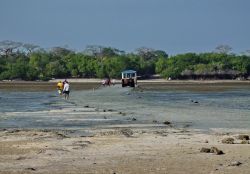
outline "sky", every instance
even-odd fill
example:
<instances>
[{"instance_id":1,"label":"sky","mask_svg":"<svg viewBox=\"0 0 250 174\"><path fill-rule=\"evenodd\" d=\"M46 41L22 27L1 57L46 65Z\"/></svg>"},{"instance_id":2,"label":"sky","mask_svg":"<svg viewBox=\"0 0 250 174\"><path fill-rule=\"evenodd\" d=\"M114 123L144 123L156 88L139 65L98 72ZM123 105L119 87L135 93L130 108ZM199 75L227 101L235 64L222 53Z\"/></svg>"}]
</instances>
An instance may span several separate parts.
<instances>
[{"instance_id":1,"label":"sky","mask_svg":"<svg viewBox=\"0 0 250 174\"><path fill-rule=\"evenodd\" d=\"M124 51L131 52L140 47L145 47L163 50L171 55L189 52L206 52L213 51L219 45L223 44L231 46L234 53L240 53L250 49L250 0L0 0L0 41L9 40L35 44L45 48L50 48L56 46L66 46L76 51L83 51L87 45L99 45L117 48Z\"/></svg>"}]
</instances>

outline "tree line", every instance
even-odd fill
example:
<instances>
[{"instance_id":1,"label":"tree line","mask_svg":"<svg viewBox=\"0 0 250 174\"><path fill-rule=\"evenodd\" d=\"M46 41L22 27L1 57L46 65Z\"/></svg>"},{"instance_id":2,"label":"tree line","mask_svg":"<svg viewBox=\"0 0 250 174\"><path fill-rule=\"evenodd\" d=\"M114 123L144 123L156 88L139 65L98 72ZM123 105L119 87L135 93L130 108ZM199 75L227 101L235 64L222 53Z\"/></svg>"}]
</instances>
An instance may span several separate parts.
<instances>
[{"instance_id":1,"label":"tree line","mask_svg":"<svg viewBox=\"0 0 250 174\"><path fill-rule=\"evenodd\" d=\"M142 47L135 50L135 52L127 53L115 48L99 46L95 45L87 46L85 50L81 52L77 52L67 48L61 47L56 47L46 50L32 44L24 44L19 42L9 41L2 41L0 44L0 80L11 80L15 79L30 80L48 80L54 78L102 78L106 77L115 78L120 78L121 72L126 69L132 69L137 71L138 75L142 78L148 78L155 74L160 74L161 77L175 79L224 79L247 78L250 74L250 57L247 53L240 55L230 53L231 49L229 46L225 45L218 46L216 51L205 53L188 53L169 56L165 51Z\"/></svg>"}]
</instances>

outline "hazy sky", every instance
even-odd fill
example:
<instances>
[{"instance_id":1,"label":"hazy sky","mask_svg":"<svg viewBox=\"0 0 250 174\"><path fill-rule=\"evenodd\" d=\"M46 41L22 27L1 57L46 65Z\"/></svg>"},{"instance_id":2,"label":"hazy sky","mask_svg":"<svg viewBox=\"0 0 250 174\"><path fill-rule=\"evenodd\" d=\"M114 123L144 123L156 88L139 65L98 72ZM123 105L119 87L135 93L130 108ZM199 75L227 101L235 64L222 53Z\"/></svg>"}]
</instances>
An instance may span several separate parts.
<instances>
[{"instance_id":1,"label":"hazy sky","mask_svg":"<svg viewBox=\"0 0 250 174\"><path fill-rule=\"evenodd\" d=\"M109 46L128 51L132 51L137 48L142 47L147 47L165 50L168 54L173 54L189 52L196 52L213 51L215 47L221 44L227 44L231 46L234 52L239 53L244 51L250 48L250 0L0 0L0 41L5 40L10 40L36 44L44 48L67 45L77 51L83 50L88 45L98 45Z\"/></svg>"}]
</instances>

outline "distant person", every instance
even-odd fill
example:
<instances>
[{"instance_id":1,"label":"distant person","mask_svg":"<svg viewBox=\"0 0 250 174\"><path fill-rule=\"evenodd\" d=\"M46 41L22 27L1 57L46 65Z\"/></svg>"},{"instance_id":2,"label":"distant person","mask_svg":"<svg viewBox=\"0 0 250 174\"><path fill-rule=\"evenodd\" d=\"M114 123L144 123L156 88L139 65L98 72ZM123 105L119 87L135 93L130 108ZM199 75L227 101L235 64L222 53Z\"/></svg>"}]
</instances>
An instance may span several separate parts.
<instances>
[{"instance_id":1,"label":"distant person","mask_svg":"<svg viewBox=\"0 0 250 174\"><path fill-rule=\"evenodd\" d=\"M70 99L69 98L70 88L69 84L67 80L65 80L64 83L63 93L65 97L66 100Z\"/></svg>"},{"instance_id":2,"label":"distant person","mask_svg":"<svg viewBox=\"0 0 250 174\"><path fill-rule=\"evenodd\" d=\"M109 77L106 79L106 83L109 87L111 83L111 82L110 78Z\"/></svg>"},{"instance_id":3,"label":"distant person","mask_svg":"<svg viewBox=\"0 0 250 174\"><path fill-rule=\"evenodd\" d=\"M62 82L60 80L57 84L58 93L61 95L62 95L62 93L64 86Z\"/></svg>"},{"instance_id":4,"label":"distant person","mask_svg":"<svg viewBox=\"0 0 250 174\"><path fill-rule=\"evenodd\" d=\"M102 86L105 86L106 82L106 80L104 78L102 81Z\"/></svg>"},{"instance_id":5,"label":"distant person","mask_svg":"<svg viewBox=\"0 0 250 174\"><path fill-rule=\"evenodd\" d=\"M116 82L115 79L112 79L111 84L112 82L113 87L114 86Z\"/></svg>"}]
</instances>

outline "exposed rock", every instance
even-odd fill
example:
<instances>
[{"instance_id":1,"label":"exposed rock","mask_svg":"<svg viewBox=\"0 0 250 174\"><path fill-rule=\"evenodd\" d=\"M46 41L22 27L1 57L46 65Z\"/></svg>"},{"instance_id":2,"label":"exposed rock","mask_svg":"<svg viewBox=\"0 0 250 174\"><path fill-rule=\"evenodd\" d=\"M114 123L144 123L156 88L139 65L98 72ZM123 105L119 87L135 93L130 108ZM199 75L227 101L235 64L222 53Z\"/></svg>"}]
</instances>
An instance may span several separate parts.
<instances>
[{"instance_id":1,"label":"exposed rock","mask_svg":"<svg viewBox=\"0 0 250 174\"><path fill-rule=\"evenodd\" d=\"M55 132L56 135L60 138L70 138L68 136L64 134L59 132Z\"/></svg>"},{"instance_id":2,"label":"exposed rock","mask_svg":"<svg viewBox=\"0 0 250 174\"><path fill-rule=\"evenodd\" d=\"M77 141L73 143L72 146L77 146L80 148L74 147L73 149L85 148L86 147L90 144L92 144L92 142L88 141Z\"/></svg>"},{"instance_id":3,"label":"exposed rock","mask_svg":"<svg viewBox=\"0 0 250 174\"><path fill-rule=\"evenodd\" d=\"M240 135L239 134L238 139L243 140L249 140L249 136L247 135Z\"/></svg>"},{"instance_id":4,"label":"exposed rock","mask_svg":"<svg viewBox=\"0 0 250 174\"><path fill-rule=\"evenodd\" d=\"M198 104L199 102L195 100L191 100L192 103Z\"/></svg>"},{"instance_id":5,"label":"exposed rock","mask_svg":"<svg viewBox=\"0 0 250 174\"><path fill-rule=\"evenodd\" d=\"M223 151L218 149L219 148L214 147L208 148L202 147L200 151L200 152L205 153L216 153L214 154L219 155L224 154Z\"/></svg>"},{"instance_id":6,"label":"exposed rock","mask_svg":"<svg viewBox=\"0 0 250 174\"><path fill-rule=\"evenodd\" d=\"M16 133L22 131L18 129L12 129L14 130L10 130L6 133Z\"/></svg>"},{"instance_id":7,"label":"exposed rock","mask_svg":"<svg viewBox=\"0 0 250 174\"><path fill-rule=\"evenodd\" d=\"M36 169L32 167L28 167L30 168L26 168L26 170L36 171Z\"/></svg>"},{"instance_id":8,"label":"exposed rock","mask_svg":"<svg viewBox=\"0 0 250 174\"><path fill-rule=\"evenodd\" d=\"M240 166L242 163L238 161L234 161L232 162L227 166Z\"/></svg>"},{"instance_id":9,"label":"exposed rock","mask_svg":"<svg viewBox=\"0 0 250 174\"><path fill-rule=\"evenodd\" d=\"M204 143L208 143L208 140L205 140Z\"/></svg>"},{"instance_id":10,"label":"exposed rock","mask_svg":"<svg viewBox=\"0 0 250 174\"><path fill-rule=\"evenodd\" d=\"M159 122L156 120L151 121L154 123L155 123Z\"/></svg>"},{"instance_id":11,"label":"exposed rock","mask_svg":"<svg viewBox=\"0 0 250 174\"><path fill-rule=\"evenodd\" d=\"M133 135L133 131L130 129L122 129L120 132L127 137L131 137Z\"/></svg>"},{"instance_id":12,"label":"exposed rock","mask_svg":"<svg viewBox=\"0 0 250 174\"><path fill-rule=\"evenodd\" d=\"M118 113L122 115L122 116L126 116L126 113L120 112Z\"/></svg>"},{"instance_id":13,"label":"exposed rock","mask_svg":"<svg viewBox=\"0 0 250 174\"><path fill-rule=\"evenodd\" d=\"M168 136L168 132L163 130L161 131L155 131L154 133L165 137Z\"/></svg>"},{"instance_id":14,"label":"exposed rock","mask_svg":"<svg viewBox=\"0 0 250 174\"><path fill-rule=\"evenodd\" d=\"M211 152L210 148L208 148L202 147L200 151L200 152L205 153L210 153Z\"/></svg>"},{"instance_id":15,"label":"exposed rock","mask_svg":"<svg viewBox=\"0 0 250 174\"><path fill-rule=\"evenodd\" d=\"M46 149L41 149L36 153L39 154L47 152L46 151ZM45 147L47 147L46 145Z\"/></svg>"},{"instance_id":16,"label":"exposed rock","mask_svg":"<svg viewBox=\"0 0 250 174\"><path fill-rule=\"evenodd\" d=\"M164 121L163 124L170 125L172 123L169 121Z\"/></svg>"},{"instance_id":17,"label":"exposed rock","mask_svg":"<svg viewBox=\"0 0 250 174\"><path fill-rule=\"evenodd\" d=\"M136 121L137 119L136 118L132 118L132 121Z\"/></svg>"},{"instance_id":18,"label":"exposed rock","mask_svg":"<svg viewBox=\"0 0 250 174\"><path fill-rule=\"evenodd\" d=\"M27 158L23 156L22 156L19 157L15 159L18 160L23 160Z\"/></svg>"},{"instance_id":19,"label":"exposed rock","mask_svg":"<svg viewBox=\"0 0 250 174\"><path fill-rule=\"evenodd\" d=\"M241 144L249 144L249 140L243 140L242 139Z\"/></svg>"},{"instance_id":20,"label":"exposed rock","mask_svg":"<svg viewBox=\"0 0 250 174\"><path fill-rule=\"evenodd\" d=\"M185 128L187 128L191 126L190 124L186 124L182 127Z\"/></svg>"},{"instance_id":21,"label":"exposed rock","mask_svg":"<svg viewBox=\"0 0 250 174\"><path fill-rule=\"evenodd\" d=\"M118 135L122 132L120 131L106 131L104 132L103 132L98 133L102 136L107 136L114 135Z\"/></svg>"},{"instance_id":22,"label":"exposed rock","mask_svg":"<svg viewBox=\"0 0 250 174\"><path fill-rule=\"evenodd\" d=\"M227 138L224 138L222 141L223 144L234 144L234 138L229 138L231 137Z\"/></svg>"},{"instance_id":23,"label":"exposed rock","mask_svg":"<svg viewBox=\"0 0 250 174\"><path fill-rule=\"evenodd\" d=\"M89 108L89 105L86 105L83 107L88 108Z\"/></svg>"},{"instance_id":24,"label":"exposed rock","mask_svg":"<svg viewBox=\"0 0 250 174\"><path fill-rule=\"evenodd\" d=\"M223 151L218 149L219 148L213 147L211 147L211 153L216 153L214 154L219 155L224 154L224 152Z\"/></svg>"}]
</instances>

